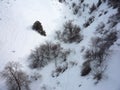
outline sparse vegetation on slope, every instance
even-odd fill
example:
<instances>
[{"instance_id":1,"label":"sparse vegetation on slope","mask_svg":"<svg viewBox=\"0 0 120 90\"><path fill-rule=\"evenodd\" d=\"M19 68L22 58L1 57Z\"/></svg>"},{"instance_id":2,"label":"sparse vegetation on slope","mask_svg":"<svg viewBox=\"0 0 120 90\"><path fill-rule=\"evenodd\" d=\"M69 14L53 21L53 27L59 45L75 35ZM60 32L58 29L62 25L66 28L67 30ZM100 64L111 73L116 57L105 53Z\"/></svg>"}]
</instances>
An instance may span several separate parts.
<instances>
[{"instance_id":1,"label":"sparse vegetation on slope","mask_svg":"<svg viewBox=\"0 0 120 90\"><path fill-rule=\"evenodd\" d=\"M81 28L79 26L75 25L70 21L69 21L65 23L63 27L63 30L61 31L57 31L56 34L58 36L56 36L58 40L62 41L66 43L73 43L74 42L79 43L82 39L83 41L83 35L81 33Z\"/></svg>"},{"instance_id":2,"label":"sparse vegetation on slope","mask_svg":"<svg viewBox=\"0 0 120 90\"><path fill-rule=\"evenodd\" d=\"M32 52L29 58L30 62L30 67L34 69L37 68L41 68L45 66L52 61L54 61L55 65L56 66L57 66L57 62L63 61L67 59L68 54L70 53L69 50L66 50L62 48L60 44L58 44L50 42L46 42L46 43L41 45L33 51Z\"/></svg>"}]
</instances>

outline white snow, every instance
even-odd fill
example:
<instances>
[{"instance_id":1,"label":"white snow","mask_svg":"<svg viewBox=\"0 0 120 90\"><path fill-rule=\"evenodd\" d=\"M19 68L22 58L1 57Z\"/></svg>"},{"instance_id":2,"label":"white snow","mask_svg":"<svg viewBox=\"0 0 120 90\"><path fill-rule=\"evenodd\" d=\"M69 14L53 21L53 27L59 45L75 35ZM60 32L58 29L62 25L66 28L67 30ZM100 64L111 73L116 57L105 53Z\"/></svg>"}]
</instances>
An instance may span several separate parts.
<instances>
[{"instance_id":1,"label":"white snow","mask_svg":"<svg viewBox=\"0 0 120 90\"><path fill-rule=\"evenodd\" d=\"M117 11L117 10L109 7L108 8L107 3L102 4L97 10L90 15L88 12L90 7L93 3L97 3L97 0L84 0L85 5L86 4L90 4L88 8L86 8L85 12L82 12L81 16L77 15L73 15L67 4L65 5L62 4L57 2L57 0L1 0L0 3L0 71L4 69L5 64L10 61L15 61L19 62L24 66L23 70L30 74L34 74L32 73L37 72L42 75L42 79L35 81L32 82L30 86L32 90L36 89L37 90L119 90L120 88L120 82L119 78L120 74L119 68L120 60L119 62L120 54L119 56L120 50L120 39L118 39L115 43L110 49L112 51L110 55L111 56L106 59L110 59L108 61L108 67L105 73L104 79L100 81L97 85L94 84L95 80L94 82L92 75L88 75L87 77L82 77L80 76L80 72L82 64L84 61L83 56L84 52L80 52L84 46L85 50L90 47L90 42L91 38L97 36L94 32L96 31L96 27L102 22L104 22L108 27L107 22L109 18L109 17L118 12ZM74 66L72 66L68 65L69 68L64 72L57 77L52 77L51 75L53 70L55 70L55 66L53 62L48 65L44 68L40 70L41 69L33 70L28 68L28 62L27 60L31 52L31 50L33 50L41 44L46 42L45 41L59 42L60 41L55 40L54 37L55 31L60 30L62 30L62 26L65 21L67 21L68 20L73 20L73 24L74 23L80 26L82 31L81 32L84 36L84 40L83 40L78 44L74 43L70 44L65 44L62 42L60 42L63 47L67 49L71 49L72 51L69 57L67 62L70 63L70 61L76 62L78 64ZM45 31L46 31L47 35L46 37L42 36L36 32L31 29L32 25L36 20L39 20L42 24ZM92 16L96 16L94 21L91 25L86 28L85 29L82 25L87 21L87 19ZM4 80L0 78L0 90L7 90L6 87L7 87ZM99 17L99 14L103 13L103 11L108 11L108 13ZM120 29L119 24L116 27L118 31ZM78 0L74 0L72 1L77 3L80 1ZM67 0L68 2L71 0Z\"/></svg>"}]
</instances>

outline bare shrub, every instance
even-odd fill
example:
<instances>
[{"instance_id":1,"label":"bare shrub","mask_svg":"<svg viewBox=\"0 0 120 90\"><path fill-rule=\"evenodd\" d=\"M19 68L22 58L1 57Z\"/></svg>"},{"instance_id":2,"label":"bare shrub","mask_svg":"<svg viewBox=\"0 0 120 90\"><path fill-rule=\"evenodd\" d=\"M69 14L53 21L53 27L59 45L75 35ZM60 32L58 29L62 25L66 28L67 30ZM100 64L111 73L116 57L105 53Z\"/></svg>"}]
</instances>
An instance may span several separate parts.
<instances>
[{"instance_id":1,"label":"bare shrub","mask_svg":"<svg viewBox=\"0 0 120 90\"><path fill-rule=\"evenodd\" d=\"M83 25L85 28L89 26L94 20L95 17L93 16L89 18Z\"/></svg>"},{"instance_id":2,"label":"bare shrub","mask_svg":"<svg viewBox=\"0 0 120 90\"><path fill-rule=\"evenodd\" d=\"M97 26L96 31L95 33L104 34L105 32L105 28L104 30L105 24L102 22Z\"/></svg>"},{"instance_id":3,"label":"bare shrub","mask_svg":"<svg viewBox=\"0 0 120 90\"><path fill-rule=\"evenodd\" d=\"M105 10L104 15L108 13L108 11L106 11Z\"/></svg>"},{"instance_id":4,"label":"bare shrub","mask_svg":"<svg viewBox=\"0 0 120 90\"><path fill-rule=\"evenodd\" d=\"M80 52L82 53L85 49L84 45L83 47L82 45Z\"/></svg>"},{"instance_id":5,"label":"bare shrub","mask_svg":"<svg viewBox=\"0 0 120 90\"><path fill-rule=\"evenodd\" d=\"M116 26L120 21L120 17L119 14L120 16L119 11L117 14L113 15L110 17L109 16L109 21L108 21L110 29L111 28L112 28Z\"/></svg>"},{"instance_id":6,"label":"bare shrub","mask_svg":"<svg viewBox=\"0 0 120 90\"><path fill-rule=\"evenodd\" d=\"M97 7L96 6L94 3L89 9L91 11L88 13L92 14L93 12L94 11L95 11Z\"/></svg>"},{"instance_id":7,"label":"bare shrub","mask_svg":"<svg viewBox=\"0 0 120 90\"><path fill-rule=\"evenodd\" d=\"M114 44L114 43L117 39L117 31L111 31L111 32L107 34L104 40L106 41L106 46L105 44L106 48L108 48L112 45Z\"/></svg>"},{"instance_id":8,"label":"bare shrub","mask_svg":"<svg viewBox=\"0 0 120 90\"><path fill-rule=\"evenodd\" d=\"M66 60L68 53L69 55L68 50L64 50L61 46L60 44L50 43L52 42L46 42L46 43L41 45L33 51L32 52L29 58L30 62L30 67L33 68L41 68L48 64L49 62L54 61L55 61L55 66L57 66L57 65L58 60L57 62L58 58L60 60L65 60L65 58Z\"/></svg>"},{"instance_id":9,"label":"bare shrub","mask_svg":"<svg viewBox=\"0 0 120 90\"><path fill-rule=\"evenodd\" d=\"M85 2L83 1L85 0L81 0L81 3Z\"/></svg>"},{"instance_id":10,"label":"bare shrub","mask_svg":"<svg viewBox=\"0 0 120 90\"><path fill-rule=\"evenodd\" d=\"M62 73L66 71L68 67L68 63L65 64L57 67L56 70L52 72L52 77L57 77Z\"/></svg>"},{"instance_id":11,"label":"bare shrub","mask_svg":"<svg viewBox=\"0 0 120 90\"><path fill-rule=\"evenodd\" d=\"M65 3L67 1L65 0L57 0L61 3Z\"/></svg>"},{"instance_id":12,"label":"bare shrub","mask_svg":"<svg viewBox=\"0 0 120 90\"><path fill-rule=\"evenodd\" d=\"M120 21L120 12L118 11L117 13L109 17L109 22L115 22L119 23Z\"/></svg>"},{"instance_id":13,"label":"bare shrub","mask_svg":"<svg viewBox=\"0 0 120 90\"><path fill-rule=\"evenodd\" d=\"M102 16L102 14L101 12L98 16L100 16L98 17Z\"/></svg>"},{"instance_id":14,"label":"bare shrub","mask_svg":"<svg viewBox=\"0 0 120 90\"><path fill-rule=\"evenodd\" d=\"M21 65L19 63L13 62L9 62L1 73L1 76L6 79L6 83L7 83L8 90L30 90L29 86L30 82L28 76L29 75L25 75L27 74L21 70L20 67Z\"/></svg>"},{"instance_id":15,"label":"bare shrub","mask_svg":"<svg viewBox=\"0 0 120 90\"><path fill-rule=\"evenodd\" d=\"M72 9L74 10L72 10L74 15L78 14L80 7L79 5L75 5Z\"/></svg>"},{"instance_id":16,"label":"bare shrub","mask_svg":"<svg viewBox=\"0 0 120 90\"><path fill-rule=\"evenodd\" d=\"M112 6L114 7L112 8L116 8L120 6L120 0L108 0L108 4Z\"/></svg>"},{"instance_id":17,"label":"bare shrub","mask_svg":"<svg viewBox=\"0 0 120 90\"><path fill-rule=\"evenodd\" d=\"M87 22L82 25L85 27L85 28L89 26L90 24L88 20Z\"/></svg>"},{"instance_id":18,"label":"bare shrub","mask_svg":"<svg viewBox=\"0 0 120 90\"><path fill-rule=\"evenodd\" d=\"M78 63L74 61L70 61L69 64L70 67L76 66Z\"/></svg>"},{"instance_id":19,"label":"bare shrub","mask_svg":"<svg viewBox=\"0 0 120 90\"><path fill-rule=\"evenodd\" d=\"M57 38L58 39L61 41L65 42L66 43L71 43L75 42L79 43L83 38L83 37L80 33L81 30L79 26L75 25L70 21L69 21L65 23L63 27L63 31L61 32L62 31L58 31L56 32Z\"/></svg>"},{"instance_id":20,"label":"bare shrub","mask_svg":"<svg viewBox=\"0 0 120 90\"><path fill-rule=\"evenodd\" d=\"M98 80L96 81L96 85L102 78L104 70L105 72L106 67L105 63L104 65L107 56L109 55L108 50L109 52L109 49L114 43L117 39L117 33L114 29L113 31L108 32L104 35L103 33L103 37L99 37L93 38L91 40L91 48L87 50L86 51L84 55L84 59L87 60L83 63L83 67L81 72L81 76L85 76L89 74L91 71L93 74L94 79ZM102 28L104 27L103 24L100 28L100 30L102 26Z\"/></svg>"},{"instance_id":21,"label":"bare shrub","mask_svg":"<svg viewBox=\"0 0 120 90\"><path fill-rule=\"evenodd\" d=\"M34 72L33 75L30 76L31 80L34 81L35 81L42 78L42 75L36 72Z\"/></svg>"},{"instance_id":22,"label":"bare shrub","mask_svg":"<svg viewBox=\"0 0 120 90\"><path fill-rule=\"evenodd\" d=\"M98 7L103 3L101 2L103 1L99 0L97 4L97 8Z\"/></svg>"},{"instance_id":23,"label":"bare shrub","mask_svg":"<svg viewBox=\"0 0 120 90\"><path fill-rule=\"evenodd\" d=\"M74 1L72 4L72 8L73 8L77 5L76 4Z\"/></svg>"},{"instance_id":24,"label":"bare shrub","mask_svg":"<svg viewBox=\"0 0 120 90\"><path fill-rule=\"evenodd\" d=\"M46 36L46 33L43 29L42 25L39 21L35 21L32 27L32 29L36 31L41 34L41 35Z\"/></svg>"}]
</instances>

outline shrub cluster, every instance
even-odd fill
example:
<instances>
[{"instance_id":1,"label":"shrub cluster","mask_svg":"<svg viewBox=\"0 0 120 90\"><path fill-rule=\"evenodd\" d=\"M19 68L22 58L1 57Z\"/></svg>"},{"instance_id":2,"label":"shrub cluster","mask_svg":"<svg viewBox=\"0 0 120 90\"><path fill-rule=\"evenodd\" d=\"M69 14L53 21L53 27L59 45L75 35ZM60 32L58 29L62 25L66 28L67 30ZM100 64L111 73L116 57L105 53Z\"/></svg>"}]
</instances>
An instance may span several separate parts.
<instances>
[{"instance_id":1,"label":"shrub cluster","mask_svg":"<svg viewBox=\"0 0 120 90\"><path fill-rule=\"evenodd\" d=\"M118 8L116 7L120 8L119 5L120 7L120 0L108 0L108 4L112 6L114 7L112 8Z\"/></svg>"},{"instance_id":2,"label":"shrub cluster","mask_svg":"<svg viewBox=\"0 0 120 90\"><path fill-rule=\"evenodd\" d=\"M71 43L75 42L79 43L83 38L83 37L80 33L81 30L79 26L75 25L70 21L69 21L65 23L63 27L63 31L57 31L56 34L58 36L56 36L58 40L62 41L66 43Z\"/></svg>"},{"instance_id":3,"label":"shrub cluster","mask_svg":"<svg viewBox=\"0 0 120 90\"><path fill-rule=\"evenodd\" d=\"M109 52L108 52L111 45L115 44L114 43L117 39L117 32L113 30L114 31L112 31L105 33L106 34L102 36L104 37L96 37L91 39L91 48L87 50L86 51L84 55L84 59L87 60L83 63L83 67L81 72L81 76L85 76L89 74L91 71L94 77L95 80L96 78L97 82L102 79L102 76L104 71L106 67L104 64L106 63L104 62L106 58L109 54ZM103 26L104 25L100 26L103 27Z\"/></svg>"},{"instance_id":4,"label":"shrub cluster","mask_svg":"<svg viewBox=\"0 0 120 90\"><path fill-rule=\"evenodd\" d=\"M55 44L50 42L46 42L46 43L41 45L33 51L32 52L29 58L30 62L30 67L33 68L41 68L48 64L49 62L54 61L55 61L55 65L57 66L57 60L59 59L60 60L64 60L62 61L66 60L67 56L70 52L68 50L64 50L61 46L60 44Z\"/></svg>"}]
</instances>

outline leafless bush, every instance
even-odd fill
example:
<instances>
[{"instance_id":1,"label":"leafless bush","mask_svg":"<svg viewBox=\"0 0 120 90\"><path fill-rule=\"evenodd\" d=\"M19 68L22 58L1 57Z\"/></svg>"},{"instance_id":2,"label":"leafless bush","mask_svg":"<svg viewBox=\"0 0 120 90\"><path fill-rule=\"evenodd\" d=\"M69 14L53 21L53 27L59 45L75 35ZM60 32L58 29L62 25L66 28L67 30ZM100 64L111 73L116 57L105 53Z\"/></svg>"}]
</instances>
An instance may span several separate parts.
<instances>
[{"instance_id":1,"label":"leafless bush","mask_svg":"<svg viewBox=\"0 0 120 90\"><path fill-rule=\"evenodd\" d=\"M69 64L70 67L76 66L78 63L74 61L70 61Z\"/></svg>"},{"instance_id":2,"label":"leafless bush","mask_svg":"<svg viewBox=\"0 0 120 90\"><path fill-rule=\"evenodd\" d=\"M72 4L72 8L73 8L77 5L76 4L74 1Z\"/></svg>"},{"instance_id":3,"label":"leafless bush","mask_svg":"<svg viewBox=\"0 0 120 90\"><path fill-rule=\"evenodd\" d=\"M120 7L120 0L108 0L108 4L112 6L114 7L112 8L115 8Z\"/></svg>"},{"instance_id":4,"label":"leafless bush","mask_svg":"<svg viewBox=\"0 0 120 90\"><path fill-rule=\"evenodd\" d=\"M110 31L112 32L108 33L104 39L106 42L106 46L105 44L106 48L108 48L112 45L114 44L114 43L117 39L117 31Z\"/></svg>"},{"instance_id":5,"label":"leafless bush","mask_svg":"<svg viewBox=\"0 0 120 90\"><path fill-rule=\"evenodd\" d=\"M112 28L116 26L120 21L120 13L118 12L117 14L113 15L110 17L109 16L108 24L109 22L109 27Z\"/></svg>"},{"instance_id":6,"label":"leafless bush","mask_svg":"<svg viewBox=\"0 0 120 90\"><path fill-rule=\"evenodd\" d=\"M91 11L89 12L90 14L94 12L92 11L95 11L97 7L96 6L94 3L89 9Z\"/></svg>"},{"instance_id":7,"label":"leafless bush","mask_svg":"<svg viewBox=\"0 0 120 90\"><path fill-rule=\"evenodd\" d=\"M62 73L66 71L68 67L68 64L67 63L61 66L58 66L55 71L52 72L52 77L57 77Z\"/></svg>"},{"instance_id":8,"label":"leafless bush","mask_svg":"<svg viewBox=\"0 0 120 90\"><path fill-rule=\"evenodd\" d=\"M70 21L69 21L65 23L63 27L63 31L61 32L62 31L58 31L56 32L57 38L58 39L61 41L65 42L66 43L71 43L75 42L79 43L83 38L83 37L80 33L81 30L79 26L75 25Z\"/></svg>"},{"instance_id":9,"label":"leafless bush","mask_svg":"<svg viewBox=\"0 0 120 90\"><path fill-rule=\"evenodd\" d=\"M75 4L73 8L72 6L72 10L74 15L78 14L80 7L80 6Z\"/></svg>"},{"instance_id":10,"label":"leafless bush","mask_svg":"<svg viewBox=\"0 0 120 90\"><path fill-rule=\"evenodd\" d=\"M95 33L104 34L106 32L104 28L105 26L106 25L102 22L97 26L96 31Z\"/></svg>"},{"instance_id":11,"label":"leafless bush","mask_svg":"<svg viewBox=\"0 0 120 90\"><path fill-rule=\"evenodd\" d=\"M85 49L84 45L83 47L82 45L80 52L83 52Z\"/></svg>"},{"instance_id":12,"label":"leafless bush","mask_svg":"<svg viewBox=\"0 0 120 90\"><path fill-rule=\"evenodd\" d=\"M103 73L106 68L106 65L104 65L106 58L109 54L108 52L111 45L115 44L114 43L117 39L117 32L115 31L111 31L109 32L104 35L102 36L104 37L100 37L92 38L91 41L91 48L87 50L86 51L84 55L84 59L87 60L83 63L83 67L81 72L81 76L85 76L87 75L92 71L94 74L93 73L94 79L98 80L97 81L96 83L102 79L102 77ZM103 27L103 26L104 25L100 26Z\"/></svg>"},{"instance_id":13,"label":"leafless bush","mask_svg":"<svg viewBox=\"0 0 120 90\"><path fill-rule=\"evenodd\" d=\"M57 66L57 64L58 60L57 62L58 58L60 60L65 60L67 57L69 53L68 50L64 50L61 46L60 44L50 43L52 42L46 42L45 44L39 45L41 46L37 48L33 51L32 52L29 58L30 62L30 67L33 68L41 68L48 64L49 62L54 61L55 61L55 65Z\"/></svg>"},{"instance_id":14,"label":"leafless bush","mask_svg":"<svg viewBox=\"0 0 120 90\"><path fill-rule=\"evenodd\" d=\"M6 79L6 83L7 83L8 90L30 90L29 86L30 82L28 76L29 75L25 75L27 74L20 69L20 64L15 62L9 62L6 66L4 70L1 72L1 76Z\"/></svg>"},{"instance_id":15,"label":"leafless bush","mask_svg":"<svg viewBox=\"0 0 120 90\"><path fill-rule=\"evenodd\" d=\"M103 3L101 2L103 1L99 0L97 4L97 8L98 7Z\"/></svg>"},{"instance_id":16,"label":"leafless bush","mask_svg":"<svg viewBox=\"0 0 120 90\"><path fill-rule=\"evenodd\" d=\"M83 25L85 28L89 26L94 20L95 17L93 16L89 18Z\"/></svg>"},{"instance_id":17,"label":"leafless bush","mask_svg":"<svg viewBox=\"0 0 120 90\"><path fill-rule=\"evenodd\" d=\"M57 0L61 3L65 3L67 1L65 0Z\"/></svg>"},{"instance_id":18,"label":"leafless bush","mask_svg":"<svg viewBox=\"0 0 120 90\"><path fill-rule=\"evenodd\" d=\"M42 78L42 75L36 72L34 72L33 75L30 76L31 80L34 81L35 81Z\"/></svg>"},{"instance_id":19,"label":"leafless bush","mask_svg":"<svg viewBox=\"0 0 120 90\"><path fill-rule=\"evenodd\" d=\"M80 4L81 3L85 2L83 1L85 0L81 0Z\"/></svg>"}]
</instances>

